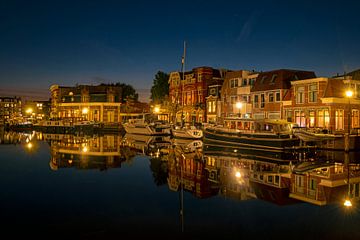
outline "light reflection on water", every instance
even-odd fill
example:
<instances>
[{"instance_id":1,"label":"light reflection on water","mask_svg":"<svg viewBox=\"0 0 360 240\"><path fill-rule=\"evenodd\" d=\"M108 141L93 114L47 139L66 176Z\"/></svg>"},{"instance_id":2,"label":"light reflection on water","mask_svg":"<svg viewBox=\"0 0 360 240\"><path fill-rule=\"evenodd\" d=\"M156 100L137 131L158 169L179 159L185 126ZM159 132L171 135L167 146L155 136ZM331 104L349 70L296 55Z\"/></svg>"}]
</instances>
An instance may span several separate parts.
<instances>
[{"instance_id":1,"label":"light reflection on water","mask_svg":"<svg viewBox=\"0 0 360 240\"><path fill-rule=\"evenodd\" d=\"M197 238L218 235L224 238L243 237L254 237L278 238L295 234L290 238L300 239L318 236L326 238L350 238L360 236L357 225L360 219L358 203L360 175L354 152L349 158L350 166L349 176L344 161L344 152L323 152L317 155L317 161L298 162L275 159L257 158L257 154L242 156L238 153L229 153L206 146L202 147L202 142L175 140L168 137L154 138L136 135L124 135L81 136L37 133L2 133L0 149L2 164L0 172L1 200L1 213L5 221L4 229L23 229L24 231L8 231L16 235L24 233L46 235L56 233L60 236L74 236L83 238L133 235L156 236L160 231L165 237L197 236ZM344 209L342 202L349 192L348 178L351 184L350 190L355 205L351 209ZM185 232L180 234L182 226Z\"/></svg>"}]
</instances>

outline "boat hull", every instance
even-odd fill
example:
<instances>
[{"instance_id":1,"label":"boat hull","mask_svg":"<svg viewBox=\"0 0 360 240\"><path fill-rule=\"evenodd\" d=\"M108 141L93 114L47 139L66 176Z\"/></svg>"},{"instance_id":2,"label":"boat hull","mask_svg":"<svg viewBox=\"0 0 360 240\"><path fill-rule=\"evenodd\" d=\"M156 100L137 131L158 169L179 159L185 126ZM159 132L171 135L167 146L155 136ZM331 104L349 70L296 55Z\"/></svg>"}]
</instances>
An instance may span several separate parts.
<instances>
[{"instance_id":1,"label":"boat hull","mask_svg":"<svg viewBox=\"0 0 360 240\"><path fill-rule=\"evenodd\" d=\"M196 129L172 129L171 131L174 138L194 139L201 139L203 138L203 134L202 130Z\"/></svg>"},{"instance_id":2,"label":"boat hull","mask_svg":"<svg viewBox=\"0 0 360 240\"><path fill-rule=\"evenodd\" d=\"M204 143L210 143L208 142L216 143L220 145L225 145L230 147L247 148L245 149L261 150L272 151L276 152L285 150L299 145L299 139L291 136L287 134L282 135L270 134L253 134L249 133L245 134L237 132L225 132L220 130L207 128L204 132Z\"/></svg>"}]
</instances>

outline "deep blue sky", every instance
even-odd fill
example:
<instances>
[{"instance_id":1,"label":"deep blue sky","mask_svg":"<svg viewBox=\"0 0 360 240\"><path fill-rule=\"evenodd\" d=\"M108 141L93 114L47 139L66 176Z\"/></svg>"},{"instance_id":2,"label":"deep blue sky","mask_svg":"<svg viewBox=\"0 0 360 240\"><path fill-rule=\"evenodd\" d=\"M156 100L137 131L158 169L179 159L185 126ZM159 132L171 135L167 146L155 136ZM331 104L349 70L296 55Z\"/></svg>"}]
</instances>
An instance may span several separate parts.
<instances>
[{"instance_id":1,"label":"deep blue sky","mask_svg":"<svg viewBox=\"0 0 360 240\"><path fill-rule=\"evenodd\" d=\"M208 66L238 70L244 69L264 71L282 68L313 70L319 76L330 76L360 68L360 1L317 1L316 3L300 1L161 1L105 1L30 1L0 0L0 94L15 92L20 95L24 89L34 94L46 92L51 84L72 85L78 83L97 84L103 82L122 82L131 84L141 92L149 92L155 75L158 70L167 72L180 70L183 41L187 41L186 69L201 66Z\"/></svg>"}]
</instances>

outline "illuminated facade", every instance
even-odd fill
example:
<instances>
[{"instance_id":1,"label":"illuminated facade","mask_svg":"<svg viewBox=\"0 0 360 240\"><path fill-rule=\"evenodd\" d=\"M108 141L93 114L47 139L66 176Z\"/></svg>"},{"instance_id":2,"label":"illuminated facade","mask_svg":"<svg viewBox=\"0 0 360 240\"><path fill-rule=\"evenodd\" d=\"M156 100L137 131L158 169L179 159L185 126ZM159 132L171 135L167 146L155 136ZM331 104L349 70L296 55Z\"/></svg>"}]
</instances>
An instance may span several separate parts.
<instances>
[{"instance_id":1,"label":"illuminated facade","mask_svg":"<svg viewBox=\"0 0 360 240\"><path fill-rule=\"evenodd\" d=\"M51 117L53 118L68 119L75 122L75 121L86 120L105 123L118 123L120 120L120 111L122 90L120 86L104 85L93 86L87 85L81 85L73 87L66 87L55 85L50 87L51 95Z\"/></svg>"},{"instance_id":2,"label":"illuminated facade","mask_svg":"<svg viewBox=\"0 0 360 240\"><path fill-rule=\"evenodd\" d=\"M258 75L259 74L253 71L240 70L240 71L227 72L224 83L221 90L222 96L222 119L230 117L235 117L250 118L252 115L252 106L251 102L250 91L254 84ZM241 107L237 106L237 103L241 103Z\"/></svg>"},{"instance_id":3,"label":"illuminated facade","mask_svg":"<svg viewBox=\"0 0 360 240\"><path fill-rule=\"evenodd\" d=\"M284 116L281 115L282 111L282 104L285 96L291 88L291 81L313 78L315 78L315 73L310 71L303 71L295 70L282 69L266 72L262 72L259 74L251 91L252 110L252 114L254 119L284 119Z\"/></svg>"},{"instance_id":4,"label":"illuminated facade","mask_svg":"<svg viewBox=\"0 0 360 240\"><path fill-rule=\"evenodd\" d=\"M208 95L208 86L213 85L215 81L222 85L224 71L207 67L198 67L184 73L184 78L181 72L171 72L169 78L169 99L173 107L173 111L169 117L177 122L181 122L182 115L185 122L207 122L206 107L206 98Z\"/></svg>"},{"instance_id":5,"label":"illuminated facade","mask_svg":"<svg viewBox=\"0 0 360 240\"><path fill-rule=\"evenodd\" d=\"M0 97L0 125L17 123L22 121L22 103L21 98L17 97Z\"/></svg>"},{"instance_id":6,"label":"illuminated facade","mask_svg":"<svg viewBox=\"0 0 360 240\"><path fill-rule=\"evenodd\" d=\"M356 80L349 76L345 78L344 77L336 78L316 78L292 81L291 84L291 89L285 97L283 103L284 115L288 121L295 122L301 127L325 129L331 133L348 131L348 125L353 132L360 128L360 80ZM345 96L345 92L349 89L353 90L353 95L350 99Z\"/></svg>"}]
</instances>

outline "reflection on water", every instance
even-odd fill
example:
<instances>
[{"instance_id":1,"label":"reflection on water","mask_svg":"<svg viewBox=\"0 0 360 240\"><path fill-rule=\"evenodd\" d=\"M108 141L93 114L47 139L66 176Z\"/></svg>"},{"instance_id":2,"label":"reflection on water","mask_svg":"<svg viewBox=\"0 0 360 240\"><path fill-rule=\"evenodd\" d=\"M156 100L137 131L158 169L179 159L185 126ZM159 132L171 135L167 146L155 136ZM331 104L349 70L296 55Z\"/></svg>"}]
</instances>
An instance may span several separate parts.
<instances>
[{"instance_id":1,"label":"reflection on water","mask_svg":"<svg viewBox=\"0 0 360 240\"><path fill-rule=\"evenodd\" d=\"M349 153L328 151L312 154L310 158L278 159L263 157L267 154L254 152L244 154L224 151L217 149L210 149L198 140L186 140L172 139L167 136L149 136L130 134L120 135L80 136L65 134L46 134L33 132L25 133L3 132L1 138L1 144L22 144L28 153L33 153L38 147L38 141L45 141L50 145L50 155L49 167L55 171L61 168L92 169L106 170L112 168L120 168L123 163L130 163L135 155L147 155L150 160L150 168L155 184L159 186L167 184L170 191L178 191L182 189L199 198L206 198L217 195L238 200L261 199L278 204L284 204L302 201L318 205L324 205L335 202L341 202L350 192L350 197L356 201L360 196L360 166L356 152ZM298 155L304 154L299 151ZM348 158L348 162L343 160Z\"/></svg>"},{"instance_id":2,"label":"reflection on water","mask_svg":"<svg viewBox=\"0 0 360 240\"><path fill-rule=\"evenodd\" d=\"M188 196L192 196L196 199L201 199L204 205L209 204L208 199L220 199L230 205L233 199L236 203L259 200L279 206L288 206L308 203L314 206L320 206L334 204L343 208L342 203L347 199L351 201L353 208L358 212L360 195L360 167L358 153L330 152L319 152L314 149L312 153L296 152L293 159L284 159L268 157L265 152L228 152L224 149L212 148L199 141L172 139L168 137L156 137L126 134L125 136L117 135L81 136L62 134L45 134L33 132L27 133L2 132L0 141L1 145L13 144L22 146L28 154L36 155L41 150L40 143L46 143L49 147L48 163L53 173L62 169L87 170L97 169L101 171L120 168L125 164L131 170L135 157L143 156L147 159L152 179L151 186L166 187L168 193L179 193L178 211L183 231L187 212L184 208L184 201L190 201Z\"/></svg>"}]
</instances>

